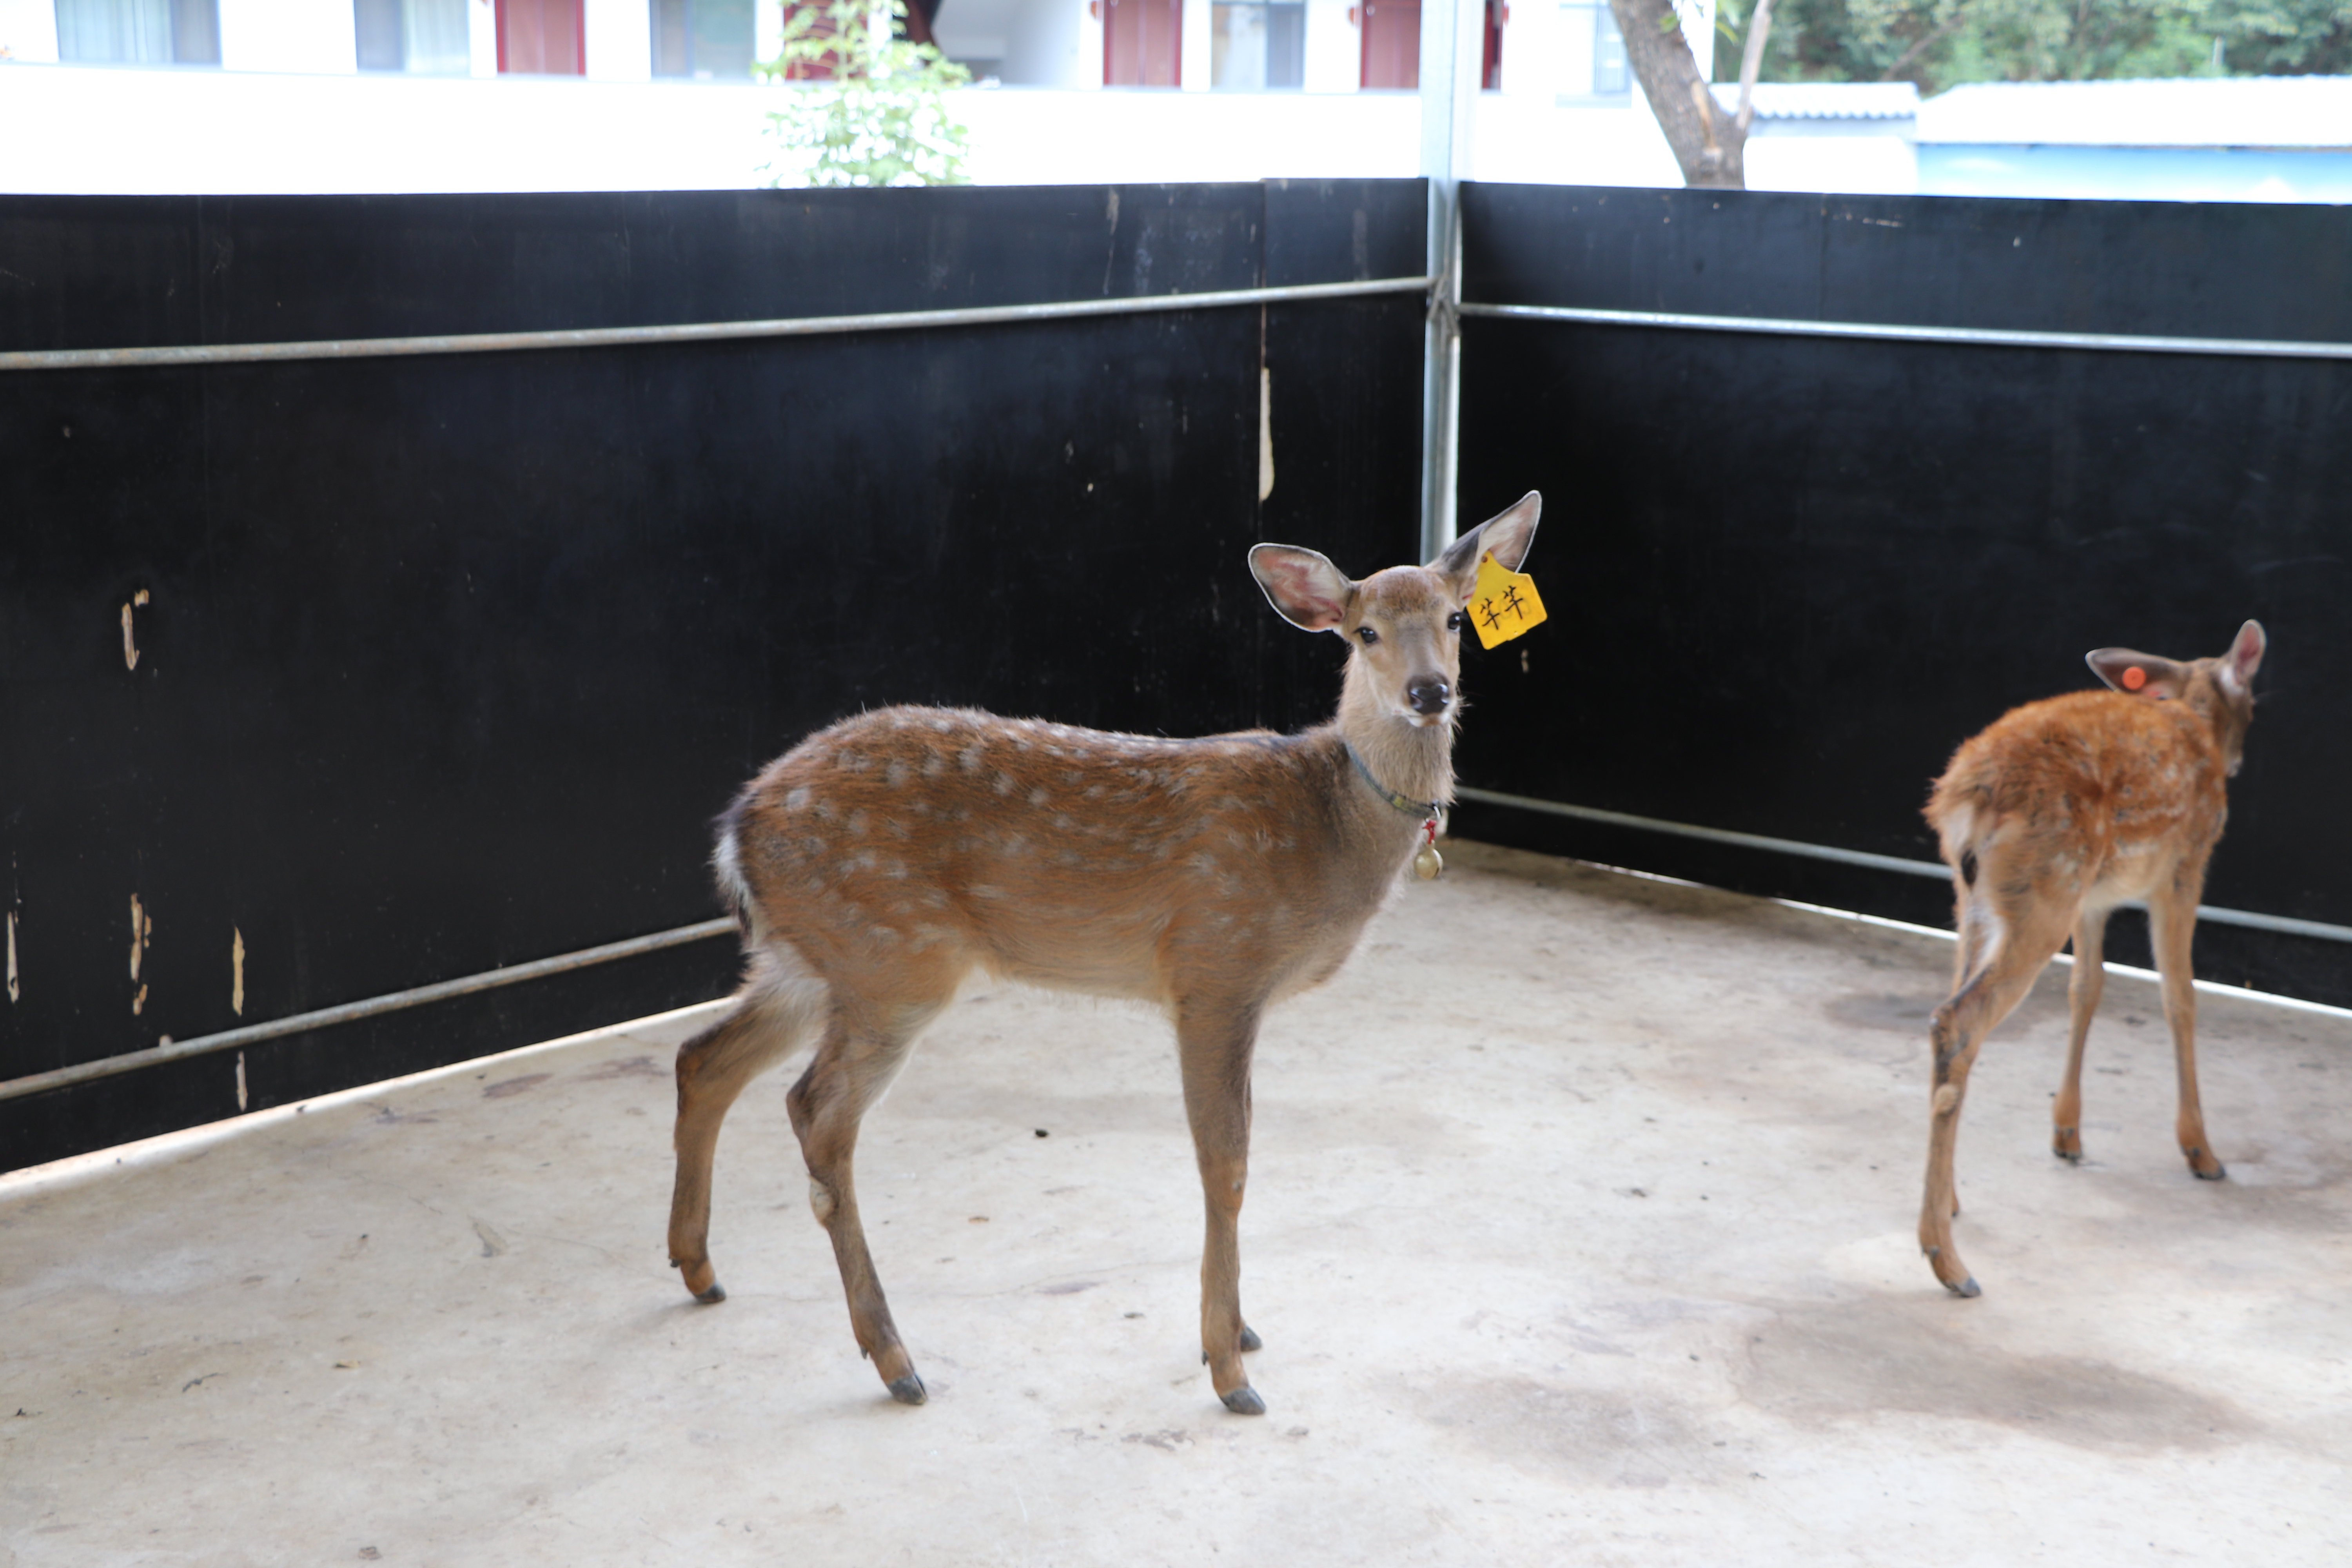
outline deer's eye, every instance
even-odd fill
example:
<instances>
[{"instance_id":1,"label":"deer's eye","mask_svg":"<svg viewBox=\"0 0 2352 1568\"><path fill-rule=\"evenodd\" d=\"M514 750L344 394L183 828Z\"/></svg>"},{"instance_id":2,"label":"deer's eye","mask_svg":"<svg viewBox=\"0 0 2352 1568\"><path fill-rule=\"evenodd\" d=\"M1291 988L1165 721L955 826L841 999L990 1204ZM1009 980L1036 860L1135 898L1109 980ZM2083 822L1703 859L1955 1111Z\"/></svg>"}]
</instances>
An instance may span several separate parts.
<instances>
[{"instance_id":1,"label":"deer's eye","mask_svg":"<svg viewBox=\"0 0 2352 1568\"><path fill-rule=\"evenodd\" d=\"M1462 629L1467 618L1462 611L1456 611L1449 615L1446 623L1446 627L1449 631L1457 632Z\"/></svg>"},{"instance_id":2,"label":"deer's eye","mask_svg":"<svg viewBox=\"0 0 2352 1568\"><path fill-rule=\"evenodd\" d=\"M1377 644L1380 640L1380 636L1376 629L1368 625L1359 626L1357 634L1362 645L1368 647Z\"/></svg>"}]
</instances>

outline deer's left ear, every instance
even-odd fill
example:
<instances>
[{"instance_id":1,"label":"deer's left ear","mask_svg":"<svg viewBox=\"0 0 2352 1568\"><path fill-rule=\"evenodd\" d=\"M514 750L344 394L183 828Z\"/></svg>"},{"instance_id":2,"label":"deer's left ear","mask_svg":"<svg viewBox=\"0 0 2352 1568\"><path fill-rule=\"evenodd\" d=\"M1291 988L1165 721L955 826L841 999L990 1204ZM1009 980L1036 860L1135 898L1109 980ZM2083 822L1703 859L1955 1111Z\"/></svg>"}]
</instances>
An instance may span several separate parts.
<instances>
[{"instance_id":1,"label":"deer's left ear","mask_svg":"<svg viewBox=\"0 0 2352 1568\"><path fill-rule=\"evenodd\" d=\"M2266 635L2259 622L2251 619L2244 623L2219 668L2219 679L2232 696L2243 696L2250 692L2253 678L2266 651Z\"/></svg>"},{"instance_id":2,"label":"deer's left ear","mask_svg":"<svg viewBox=\"0 0 2352 1568\"><path fill-rule=\"evenodd\" d=\"M1530 491L1514 505L1457 539L1431 565L1448 577L1454 588L1456 600L1466 605L1474 586L1480 557L1489 552L1506 571L1517 572L1528 554L1540 513L1540 492Z\"/></svg>"},{"instance_id":3,"label":"deer's left ear","mask_svg":"<svg viewBox=\"0 0 2352 1568\"><path fill-rule=\"evenodd\" d=\"M2086 664L2108 687L2130 696L2155 700L2178 700L2185 687L2187 669L2176 661L2124 648L2099 648L2085 654Z\"/></svg>"}]
</instances>

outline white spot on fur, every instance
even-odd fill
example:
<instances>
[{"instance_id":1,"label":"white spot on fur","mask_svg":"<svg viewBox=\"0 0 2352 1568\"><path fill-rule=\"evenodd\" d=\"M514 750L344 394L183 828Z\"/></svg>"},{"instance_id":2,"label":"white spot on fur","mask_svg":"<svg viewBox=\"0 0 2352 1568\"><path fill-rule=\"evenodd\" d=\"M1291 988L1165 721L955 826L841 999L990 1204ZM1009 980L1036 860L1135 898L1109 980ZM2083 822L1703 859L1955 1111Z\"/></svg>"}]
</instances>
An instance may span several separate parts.
<instances>
[{"instance_id":1,"label":"white spot on fur","mask_svg":"<svg viewBox=\"0 0 2352 1568\"><path fill-rule=\"evenodd\" d=\"M788 811L796 812L805 809L810 803L811 792L806 785L793 787L786 795L784 805Z\"/></svg>"}]
</instances>

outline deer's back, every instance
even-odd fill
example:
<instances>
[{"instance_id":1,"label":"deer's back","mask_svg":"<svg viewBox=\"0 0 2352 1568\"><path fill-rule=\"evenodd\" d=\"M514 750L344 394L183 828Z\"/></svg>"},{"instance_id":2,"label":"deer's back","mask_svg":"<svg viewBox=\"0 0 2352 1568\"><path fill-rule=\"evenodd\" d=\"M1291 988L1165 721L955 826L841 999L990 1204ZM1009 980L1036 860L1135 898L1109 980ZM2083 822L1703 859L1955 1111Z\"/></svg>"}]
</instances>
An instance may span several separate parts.
<instances>
[{"instance_id":1,"label":"deer's back","mask_svg":"<svg viewBox=\"0 0 2352 1568\"><path fill-rule=\"evenodd\" d=\"M2036 861L2079 871L2091 883L2119 879L2136 884L2120 896L2135 896L2159 868L2210 850L2226 820L2225 767L2209 721L2184 703L2147 701L2110 691L2081 691L2019 707L1963 744L1935 787L1927 814L1944 839L1947 857L1999 839Z\"/></svg>"},{"instance_id":2,"label":"deer's back","mask_svg":"<svg viewBox=\"0 0 2352 1568\"><path fill-rule=\"evenodd\" d=\"M1187 975L1209 968L1278 993L1321 978L1343 958L1381 899L1352 857L1332 800L1333 766L1347 766L1335 736L1247 732L1188 740L1117 734L958 710L897 708L860 715L813 735L755 778L726 816L719 858L724 881L730 866L764 932L788 940L828 978L886 977L911 964L960 969L977 963L1014 979L1094 994L1168 1002Z\"/></svg>"}]
</instances>

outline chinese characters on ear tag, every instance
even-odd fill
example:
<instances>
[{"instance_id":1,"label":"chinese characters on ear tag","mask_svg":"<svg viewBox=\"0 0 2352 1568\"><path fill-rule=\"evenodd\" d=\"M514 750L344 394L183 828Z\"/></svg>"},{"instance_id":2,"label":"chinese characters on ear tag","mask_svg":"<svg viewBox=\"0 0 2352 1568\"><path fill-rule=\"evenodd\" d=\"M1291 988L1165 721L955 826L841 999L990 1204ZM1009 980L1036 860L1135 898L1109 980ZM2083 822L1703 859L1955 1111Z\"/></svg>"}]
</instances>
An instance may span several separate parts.
<instances>
[{"instance_id":1,"label":"chinese characters on ear tag","mask_svg":"<svg viewBox=\"0 0 2352 1568\"><path fill-rule=\"evenodd\" d=\"M1443 870L1443 862L1435 845L1438 823L1433 816L1423 823L1424 840L1414 856L1413 866L1417 878L1424 880L1436 879Z\"/></svg>"},{"instance_id":2,"label":"chinese characters on ear tag","mask_svg":"<svg viewBox=\"0 0 2352 1568\"><path fill-rule=\"evenodd\" d=\"M1489 552L1482 555L1467 611L1482 647L1488 649L1518 636L1544 621L1548 616L1530 575L1505 571Z\"/></svg>"}]
</instances>

